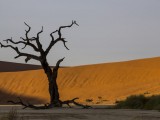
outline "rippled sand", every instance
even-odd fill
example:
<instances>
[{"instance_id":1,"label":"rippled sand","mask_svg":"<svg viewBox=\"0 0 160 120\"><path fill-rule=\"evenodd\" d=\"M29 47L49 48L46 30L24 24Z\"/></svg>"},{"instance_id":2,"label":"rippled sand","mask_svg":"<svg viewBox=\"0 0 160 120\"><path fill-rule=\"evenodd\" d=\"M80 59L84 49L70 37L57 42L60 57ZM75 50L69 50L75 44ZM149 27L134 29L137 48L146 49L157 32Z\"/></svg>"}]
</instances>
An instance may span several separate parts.
<instances>
[{"instance_id":1,"label":"rippled sand","mask_svg":"<svg viewBox=\"0 0 160 120\"><path fill-rule=\"evenodd\" d=\"M75 97L79 97L80 98L79 102L85 102L87 98L92 101L90 104L113 104L117 100L125 99L128 96L134 94L140 94L151 95L160 93L160 58L159 57L155 58L145 59L140 60L136 60L124 62L111 63L80 66L74 67L62 68L59 70L58 83L60 93L60 97L62 100L71 99ZM29 71L9 72L0 72L0 86L1 90L0 99L1 97L0 103L3 103L9 99L12 99L13 97L8 98L9 95L11 95L15 97L18 96L26 97L30 97L30 100L37 99L41 100L40 104L41 103L46 103L49 101L48 88L48 82L46 76L42 70L27 70Z\"/></svg>"}]
</instances>

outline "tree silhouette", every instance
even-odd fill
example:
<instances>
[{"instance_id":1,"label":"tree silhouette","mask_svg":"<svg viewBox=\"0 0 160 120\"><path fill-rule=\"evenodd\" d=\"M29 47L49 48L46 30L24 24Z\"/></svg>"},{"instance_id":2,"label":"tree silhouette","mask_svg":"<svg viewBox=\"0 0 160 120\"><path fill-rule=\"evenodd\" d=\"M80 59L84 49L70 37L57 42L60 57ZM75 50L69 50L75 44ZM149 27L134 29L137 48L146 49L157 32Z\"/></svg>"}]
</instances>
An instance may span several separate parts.
<instances>
[{"instance_id":1,"label":"tree silhouette","mask_svg":"<svg viewBox=\"0 0 160 120\"><path fill-rule=\"evenodd\" d=\"M56 30L51 33L50 32L51 41L46 50L44 50L40 41L40 35L43 31L43 25L41 31L38 32L36 37L29 37L29 35L28 35L31 29L31 27L27 24L24 21L24 23L28 28L29 29L25 30L25 38L21 37L19 38L22 39L17 42L13 41L11 37L11 39L2 40L5 41L6 41L7 44L5 45L0 42L1 48L8 48L8 47L15 51L18 55L14 58L16 59L23 56L23 57L27 57L25 59L26 64L29 60L33 59L36 60L40 62L43 69L48 79L49 87L50 103L43 106L36 106L29 103L25 104L19 97L19 102L9 101L8 102L15 104L20 104L24 106L24 108L28 107L36 109L46 109L56 107L60 107L64 104L67 104L70 108L70 105L68 104L72 103L76 105L81 106L85 108L87 108L90 106L83 105L76 102L74 101L79 98L75 98L71 100L62 101L59 99L59 95L57 81L58 70L61 62L65 59L63 58L57 61L56 66L52 69L49 65L47 60L47 56L53 46L57 44L55 43L62 42L64 46L67 50L69 50L66 44L67 41L62 36L62 29L66 28L70 28L74 25L80 26L75 22L77 21L71 21L73 22L69 25L65 26L61 26ZM25 49L28 46L32 48L36 53L39 53L39 56L33 54L21 52L19 48L14 46L17 45L18 45L21 44L25 46L21 49ZM58 34L58 36L56 39L53 35Z\"/></svg>"}]
</instances>

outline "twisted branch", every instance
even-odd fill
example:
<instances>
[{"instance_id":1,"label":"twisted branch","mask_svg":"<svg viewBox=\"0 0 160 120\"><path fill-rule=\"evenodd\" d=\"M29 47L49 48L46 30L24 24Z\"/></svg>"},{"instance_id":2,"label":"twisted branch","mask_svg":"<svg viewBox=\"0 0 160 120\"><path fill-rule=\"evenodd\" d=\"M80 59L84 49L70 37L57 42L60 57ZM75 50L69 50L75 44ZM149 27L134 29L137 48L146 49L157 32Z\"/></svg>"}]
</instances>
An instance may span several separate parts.
<instances>
[{"instance_id":1,"label":"twisted branch","mask_svg":"<svg viewBox=\"0 0 160 120\"><path fill-rule=\"evenodd\" d=\"M54 74L52 75L56 74L57 74L59 67L60 63L63 61L65 57L57 61L56 65L53 69L52 73ZM56 75L56 76L57 76L58 75Z\"/></svg>"},{"instance_id":2,"label":"twisted branch","mask_svg":"<svg viewBox=\"0 0 160 120\"><path fill-rule=\"evenodd\" d=\"M38 48L33 44L28 41L27 42L25 41L20 41L16 42L11 39L13 38L9 39L7 39L2 41L6 41L7 45L10 41L10 43L15 44L24 44L24 47L21 49L24 49L27 45L31 47L36 51L39 52ZM21 39L23 39L22 36Z\"/></svg>"},{"instance_id":3,"label":"twisted branch","mask_svg":"<svg viewBox=\"0 0 160 120\"><path fill-rule=\"evenodd\" d=\"M69 27L67 28L69 28L73 26L74 24L78 26L80 26L75 22L77 21L72 21L72 23L70 25L66 26L60 26L58 30L58 34L60 39L62 35L61 30L61 29Z\"/></svg>"},{"instance_id":4,"label":"twisted branch","mask_svg":"<svg viewBox=\"0 0 160 120\"><path fill-rule=\"evenodd\" d=\"M3 45L0 41L1 48L4 48L2 47L7 48L7 47L11 48L18 54L15 58L15 59L20 57L23 56L27 57L28 60L26 61L29 62L27 61L31 59L33 59L40 61L41 60L39 56L38 58L38 56L26 53L23 53L19 51L18 47L14 47L11 45ZM29 57L30 59L28 59Z\"/></svg>"},{"instance_id":5,"label":"twisted branch","mask_svg":"<svg viewBox=\"0 0 160 120\"><path fill-rule=\"evenodd\" d=\"M67 40L66 42L64 37L63 39L62 36L61 30L65 28L69 28L73 26L74 24L78 26L80 26L75 22L77 21L72 21L72 23L70 25L66 26L60 26L58 30L55 31L50 34L51 38L51 41L48 47L45 52L46 57L52 47L58 42L60 41L63 42L64 46L68 51L69 49L66 45ZM55 33L58 32L58 37L55 41L53 34Z\"/></svg>"},{"instance_id":6,"label":"twisted branch","mask_svg":"<svg viewBox=\"0 0 160 120\"><path fill-rule=\"evenodd\" d=\"M23 38L21 37L21 39L23 39L24 41L27 41L28 44L31 45L31 47L32 47L37 50L37 52L40 52L41 53L41 55L44 54L44 50L43 51L42 44L40 43L40 41L39 41L39 36L43 32L43 25L41 31L38 32L37 34L37 37L32 37L32 38L30 38L28 37L28 34L30 32L31 28L29 25L24 22L26 26L28 26L28 30L25 30L26 31L25 37L26 36L26 39ZM36 46L29 41L36 41L37 46ZM32 45L31 44L32 44ZM25 48L25 47L24 48ZM38 47L38 48L37 48Z\"/></svg>"},{"instance_id":7,"label":"twisted branch","mask_svg":"<svg viewBox=\"0 0 160 120\"><path fill-rule=\"evenodd\" d=\"M40 30L37 34L37 38L35 39L39 50L40 50L41 53L45 52L44 51L42 47L42 45L39 40L39 36L43 31L43 25L41 31Z\"/></svg>"},{"instance_id":8,"label":"twisted branch","mask_svg":"<svg viewBox=\"0 0 160 120\"><path fill-rule=\"evenodd\" d=\"M18 99L19 101L18 102L12 101L11 100L6 102L18 105L22 105L24 107L22 109L30 108L33 109L38 109L36 110L41 109L50 109L54 107L56 107L50 104L45 104L41 106L36 106L32 104L28 103L24 103L19 96ZM75 100L80 99L76 97L76 98L71 99L73 100L60 101L61 107L63 105L67 105L71 108L70 104L74 104L76 106L83 107L81 108L88 109L93 107L86 105L85 105L75 102Z\"/></svg>"},{"instance_id":9,"label":"twisted branch","mask_svg":"<svg viewBox=\"0 0 160 120\"><path fill-rule=\"evenodd\" d=\"M22 105L24 107L22 109L30 108L35 109L49 109L49 105L48 104L44 104L44 106L36 106L29 103L25 103L20 99L22 98L18 97L19 101L18 102L12 101L11 100L6 102L18 105Z\"/></svg>"},{"instance_id":10,"label":"twisted branch","mask_svg":"<svg viewBox=\"0 0 160 120\"><path fill-rule=\"evenodd\" d=\"M77 106L81 107L85 109L92 108L91 106L81 104L77 102L74 101L80 98L77 97L75 98L74 98L71 100L67 100L62 102L62 104L66 104L67 105L71 108L70 104L75 104L73 105Z\"/></svg>"}]
</instances>

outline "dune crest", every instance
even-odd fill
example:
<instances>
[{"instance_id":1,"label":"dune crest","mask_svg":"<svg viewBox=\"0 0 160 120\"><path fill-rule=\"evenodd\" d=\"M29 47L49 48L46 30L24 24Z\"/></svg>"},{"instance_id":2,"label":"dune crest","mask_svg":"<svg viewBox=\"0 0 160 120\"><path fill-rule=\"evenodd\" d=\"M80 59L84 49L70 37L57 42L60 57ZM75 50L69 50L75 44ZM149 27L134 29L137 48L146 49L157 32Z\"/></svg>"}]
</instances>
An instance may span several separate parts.
<instances>
[{"instance_id":1,"label":"dune crest","mask_svg":"<svg viewBox=\"0 0 160 120\"><path fill-rule=\"evenodd\" d=\"M75 97L80 97L80 102L84 102L88 99L93 99L92 104L100 103L103 104L113 104L117 100L125 99L127 96L135 94L143 94L147 95L160 94L160 57L153 58L147 59L137 60L122 62L111 63L91 65L73 67L65 68L60 68L59 73L58 79L57 81L59 86L60 96L61 100L71 99ZM18 72L0 72L0 88L12 94L17 94L41 99L45 100L45 104L49 101L48 86L48 82L43 70L39 70L34 70Z\"/></svg>"}]
</instances>

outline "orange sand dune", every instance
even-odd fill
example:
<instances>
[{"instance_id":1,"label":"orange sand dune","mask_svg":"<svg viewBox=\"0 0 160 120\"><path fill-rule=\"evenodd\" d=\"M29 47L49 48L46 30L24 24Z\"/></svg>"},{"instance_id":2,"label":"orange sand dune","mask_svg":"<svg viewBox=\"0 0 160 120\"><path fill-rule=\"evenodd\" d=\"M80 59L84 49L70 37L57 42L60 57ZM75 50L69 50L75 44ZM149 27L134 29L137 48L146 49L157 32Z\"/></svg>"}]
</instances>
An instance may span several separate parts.
<instances>
[{"instance_id":1,"label":"orange sand dune","mask_svg":"<svg viewBox=\"0 0 160 120\"><path fill-rule=\"evenodd\" d=\"M91 65L79 66L76 67L62 68L59 71L58 81L60 96L62 100L70 99L75 97L79 97L81 102L85 102L86 99L93 99L93 103L101 102L103 104L113 104L117 100L125 99L128 96L134 94L145 94L147 95L160 94L160 57L155 58L145 59L140 60L136 60L124 62L111 63ZM48 88L48 82L45 75L42 70L29 70L31 71L13 72L0 72L0 86L1 90L5 91L11 94L27 96L42 99L47 103L49 101ZM7 96L3 98L7 99ZM103 102L102 100L108 100Z\"/></svg>"}]
</instances>

